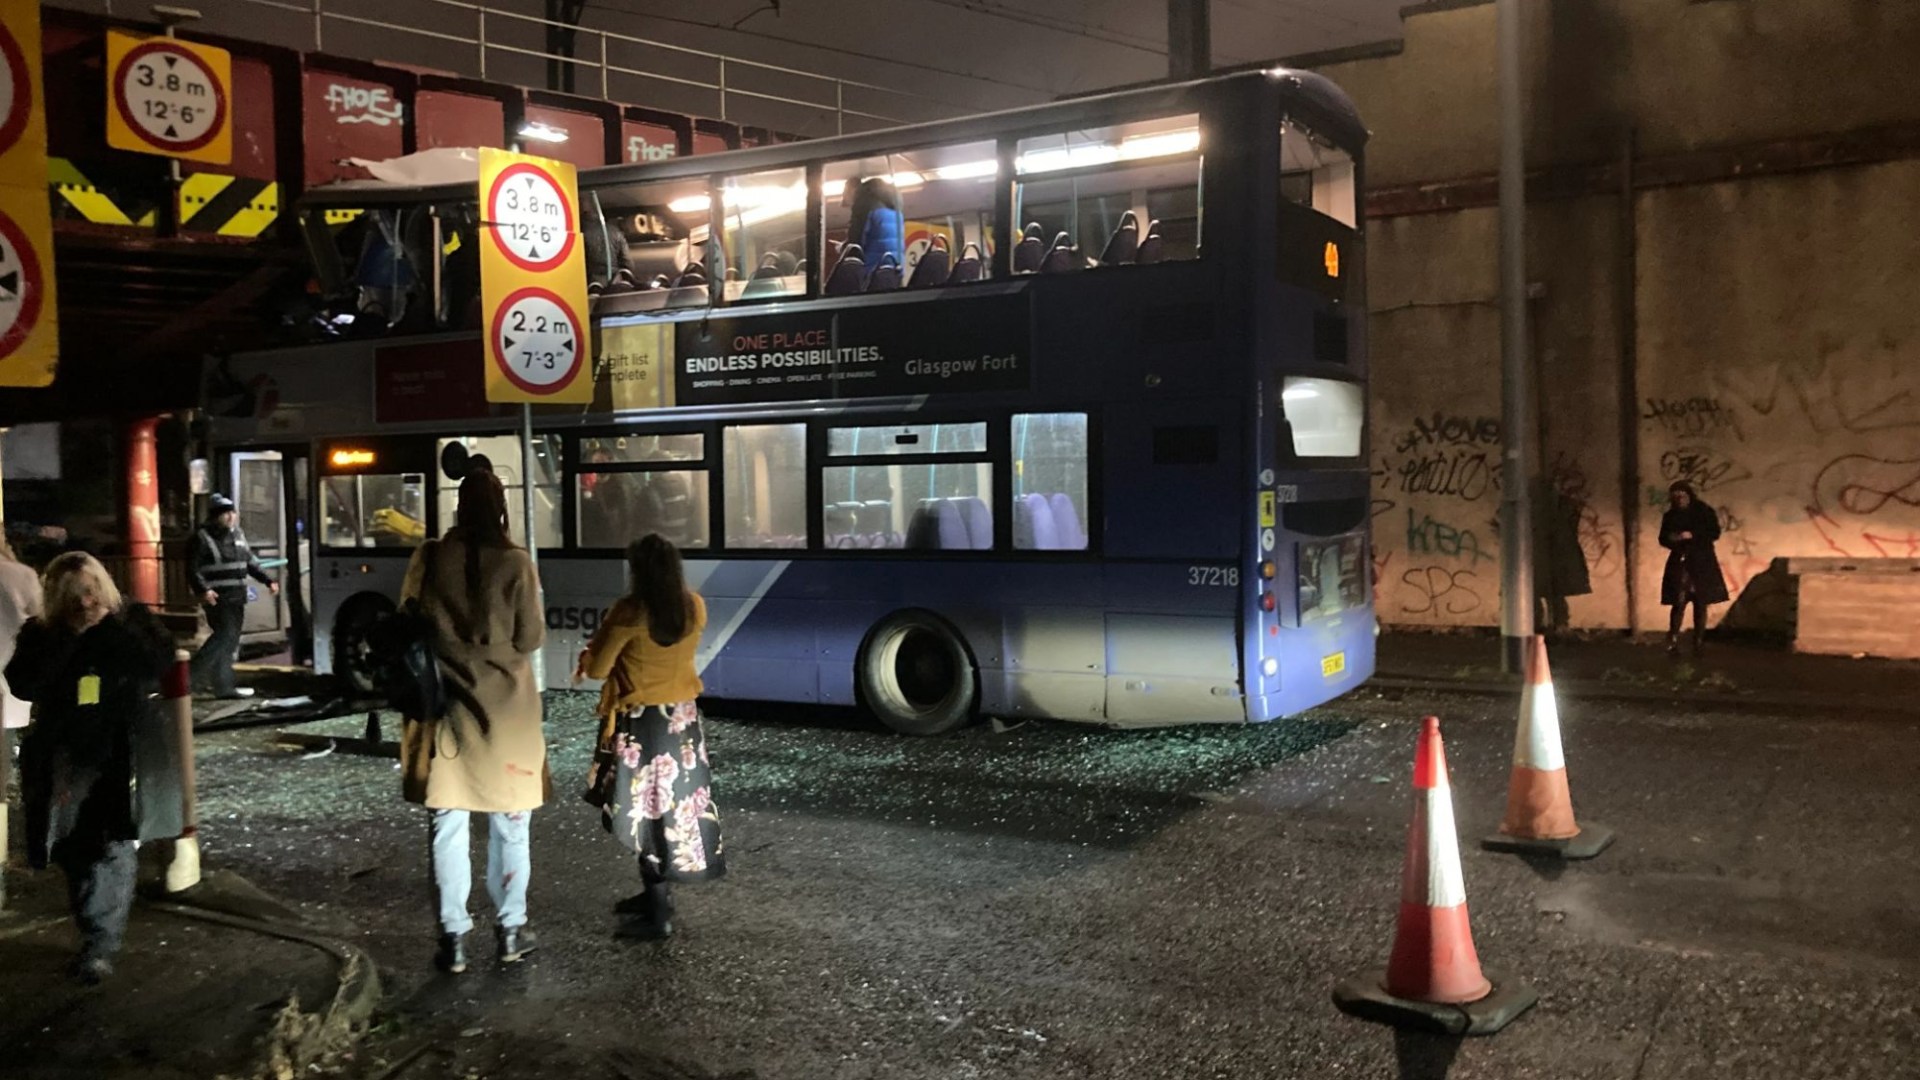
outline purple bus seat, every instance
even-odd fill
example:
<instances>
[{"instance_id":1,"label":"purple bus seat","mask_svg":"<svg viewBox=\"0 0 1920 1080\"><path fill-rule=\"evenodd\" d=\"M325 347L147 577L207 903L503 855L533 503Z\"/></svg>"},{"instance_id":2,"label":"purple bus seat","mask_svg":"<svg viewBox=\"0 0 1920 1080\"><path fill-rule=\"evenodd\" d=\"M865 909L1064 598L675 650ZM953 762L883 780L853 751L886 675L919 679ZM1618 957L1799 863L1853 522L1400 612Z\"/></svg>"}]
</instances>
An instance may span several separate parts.
<instances>
[{"instance_id":1,"label":"purple bus seat","mask_svg":"<svg viewBox=\"0 0 1920 1080\"><path fill-rule=\"evenodd\" d=\"M971 550L990 550L993 545L993 533L991 509L983 500L977 497L966 497L959 500L961 511L967 528Z\"/></svg>"},{"instance_id":2,"label":"purple bus seat","mask_svg":"<svg viewBox=\"0 0 1920 1080\"><path fill-rule=\"evenodd\" d=\"M1035 493L1029 493L1016 500L1016 508L1020 516L1025 518L1026 543L1016 545L1028 550L1053 550L1060 547L1057 526L1050 506L1045 496ZM1018 517L1016 517L1016 531L1022 527Z\"/></svg>"},{"instance_id":3,"label":"purple bus seat","mask_svg":"<svg viewBox=\"0 0 1920 1080\"><path fill-rule=\"evenodd\" d=\"M958 499L942 499L937 503L934 512L938 530L938 547L943 550L968 550L971 546L968 530Z\"/></svg>"},{"instance_id":4,"label":"purple bus seat","mask_svg":"<svg viewBox=\"0 0 1920 1080\"><path fill-rule=\"evenodd\" d=\"M1066 494L1057 492L1050 495L1048 500L1058 533L1058 547L1067 550L1084 550L1087 545L1087 537L1072 501Z\"/></svg>"}]
</instances>

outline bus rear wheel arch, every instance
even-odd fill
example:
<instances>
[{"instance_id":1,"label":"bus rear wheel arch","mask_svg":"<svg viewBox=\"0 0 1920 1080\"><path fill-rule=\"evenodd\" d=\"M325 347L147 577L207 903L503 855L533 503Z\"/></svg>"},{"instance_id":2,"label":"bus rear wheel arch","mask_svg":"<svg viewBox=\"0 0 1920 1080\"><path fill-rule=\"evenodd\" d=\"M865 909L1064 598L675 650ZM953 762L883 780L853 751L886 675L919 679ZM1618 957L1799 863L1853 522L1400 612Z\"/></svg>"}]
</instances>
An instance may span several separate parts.
<instances>
[{"instance_id":1,"label":"bus rear wheel arch","mask_svg":"<svg viewBox=\"0 0 1920 1080\"><path fill-rule=\"evenodd\" d=\"M335 616L331 633L332 664L335 678L357 695L369 695L377 690L377 665L373 656L372 635L376 626L397 610L393 602L381 594L366 592L356 594L343 603Z\"/></svg>"},{"instance_id":2,"label":"bus rear wheel arch","mask_svg":"<svg viewBox=\"0 0 1920 1080\"><path fill-rule=\"evenodd\" d=\"M949 622L927 611L903 610L880 621L868 635L860 653L856 672L863 705L887 726L903 734L926 736L947 733L973 720L978 699L977 667L962 637Z\"/></svg>"}]
</instances>

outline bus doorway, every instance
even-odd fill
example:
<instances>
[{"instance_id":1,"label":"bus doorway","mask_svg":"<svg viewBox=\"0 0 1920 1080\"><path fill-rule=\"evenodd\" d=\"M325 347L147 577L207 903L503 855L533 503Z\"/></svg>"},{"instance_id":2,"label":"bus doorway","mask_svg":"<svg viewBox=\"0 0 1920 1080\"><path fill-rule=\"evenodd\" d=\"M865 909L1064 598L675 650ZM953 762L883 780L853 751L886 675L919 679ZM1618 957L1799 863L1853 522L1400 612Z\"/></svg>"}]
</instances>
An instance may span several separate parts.
<instances>
[{"instance_id":1,"label":"bus doorway","mask_svg":"<svg viewBox=\"0 0 1920 1080\"><path fill-rule=\"evenodd\" d=\"M310 464L306 447L236 452L229 459L231 487L241 528L252 550L269 574L282 584L279 596L251 583L242 632L242 648L251 655L293 665L310 664L312 652L310 585L311 553L305 526Z\"/></svg>"}]
</instances>

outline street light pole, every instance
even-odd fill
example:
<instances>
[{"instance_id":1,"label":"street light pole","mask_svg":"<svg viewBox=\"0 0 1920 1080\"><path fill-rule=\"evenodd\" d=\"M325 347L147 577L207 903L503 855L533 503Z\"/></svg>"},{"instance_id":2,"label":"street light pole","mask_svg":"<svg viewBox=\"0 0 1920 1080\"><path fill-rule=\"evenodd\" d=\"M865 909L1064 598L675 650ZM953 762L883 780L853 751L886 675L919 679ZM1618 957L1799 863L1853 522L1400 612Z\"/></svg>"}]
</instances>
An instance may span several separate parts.
<instances>
[{"instance_id":1,"label":"street light pole","mask_svg":"<svg viewBox=\"0 0 1920 1080\"><path fill-rule=\"evenodd\" d=\"M1523 670L1526 643L1534 632L1535 606L1533 537L1531 507L1531 452L1527 441L1534 430L1531 390L1529 386L1523 132L1523 78L1519 0L1496 0L1499 104L1501 140L1498 184L1501 294L1502 407L1502 660L1505 671Z\"/></svg>"}]
</instances>

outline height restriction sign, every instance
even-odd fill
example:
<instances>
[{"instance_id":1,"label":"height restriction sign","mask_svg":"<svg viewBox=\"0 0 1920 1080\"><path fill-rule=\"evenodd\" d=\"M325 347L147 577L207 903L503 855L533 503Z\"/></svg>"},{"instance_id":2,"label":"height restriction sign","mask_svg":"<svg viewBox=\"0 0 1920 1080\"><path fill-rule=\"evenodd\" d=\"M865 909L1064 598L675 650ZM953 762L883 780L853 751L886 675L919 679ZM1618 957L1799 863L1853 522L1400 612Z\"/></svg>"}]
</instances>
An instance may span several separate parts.
<instances>
[{"instance_id":1,"label":"height restriction sign","mask_svg":"<svg viewBox=\"0 0 1920 1080\"><path fill-rule=\"evenodd\" d=\"M486 397L489 402L590 404L593 398L584 259L580 241L576 173L570 164L485 147L481 150L479 185L482 202L481 281L486 320Z\"/></svg>"},{"instance_id":2,"label":"height restriction sign","mask_svg":"<svg viewBox=\"0 0 1920 1080\"><path fill-rule=\"evenodd\" d=\"M229 164L233 153L230 98L231 55L225 50L173 38L144 36L111 30L106 35L107 109L107 143L114 148L216 164Z\"/></svg>"},{"instance_id":3,"label":"height restriction sign","mask_svg":"<svg viewBox=\"0 0 1920 1080\"><path fill-rule=\"evenodd\" d=\"M0 4L0 387L44 387L54 380L58 355L58 336L50 206L47 197L46 141L39 4Z\"/></svg>"}]
</instances>

